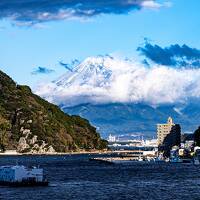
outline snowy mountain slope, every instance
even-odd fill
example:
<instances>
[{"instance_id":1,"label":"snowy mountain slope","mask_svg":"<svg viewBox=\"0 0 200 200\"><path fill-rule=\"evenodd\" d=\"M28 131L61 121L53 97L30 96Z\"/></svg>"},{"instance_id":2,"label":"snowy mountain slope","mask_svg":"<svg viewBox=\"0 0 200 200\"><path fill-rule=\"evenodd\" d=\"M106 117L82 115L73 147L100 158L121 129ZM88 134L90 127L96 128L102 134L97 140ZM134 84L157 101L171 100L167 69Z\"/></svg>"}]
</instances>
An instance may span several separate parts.
<instances>
[{"instance_id":1,"label":"snowy mountain slope","mask_svg":"<svg viewBox=\"0 0 200 200\"><path fill-rule=\"evenodd\" d=\"M101 87L106 85L106 82L109 82L112 75L112 72L110 68L109 61L113 59L110 57L105 58L103 57L98 57L96 58L89 58L84 61L80 64L75 67L72 72L70 71L69 71L55 81L54 82L56 85L64 87L68 87L74 85L82 85L89 84L97 87Z\"/></svg>"}]
</instances>

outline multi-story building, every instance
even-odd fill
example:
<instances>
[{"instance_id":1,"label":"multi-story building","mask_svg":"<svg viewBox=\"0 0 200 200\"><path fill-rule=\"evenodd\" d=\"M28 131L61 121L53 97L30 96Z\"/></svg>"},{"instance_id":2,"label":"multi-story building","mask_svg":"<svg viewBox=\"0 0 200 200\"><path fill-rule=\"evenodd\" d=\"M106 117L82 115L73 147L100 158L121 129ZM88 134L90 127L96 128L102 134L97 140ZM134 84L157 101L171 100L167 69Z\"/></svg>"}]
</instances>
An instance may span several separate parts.
<instances>
[{"instance_id":1,"label":"multi-story building","mask_svg":"<svg viewBox=\"0 0 200 200\"><path fill-rule=\"evenodd\" d=\"M158 124L157 127L157 131L158 147L158 151L163 153L164 158L165 157L169 157L170 155L170 150L174 147L180 147L181 143L181 128L179 124L174 124L172 119L173 118L169 117L167 123L165 124Z\"/></svg>"},{"instance_id":2,"label":"multi-story building","mask_svg":"<svg viewBox=\"0 0 200 200\"><path fill-rule=\"evenodd\" d=\"M112 136L111 133L108 138L108 142L116 142L116 136Z\"/></svg>"},{"instance_id":3,"label":"multi-story building","mask_svg":"<svg viewBox=\"0 0 200 200\"><path fill-rule=\"evenodd\" d=\"M158 146L163 144L163 142L167 135L171 132L173 126L174 128L175 124L173 123L173 119L170 117L169 116L167 123L165 124L157 124L157 138Z\"/></svg>"}]
</instances>

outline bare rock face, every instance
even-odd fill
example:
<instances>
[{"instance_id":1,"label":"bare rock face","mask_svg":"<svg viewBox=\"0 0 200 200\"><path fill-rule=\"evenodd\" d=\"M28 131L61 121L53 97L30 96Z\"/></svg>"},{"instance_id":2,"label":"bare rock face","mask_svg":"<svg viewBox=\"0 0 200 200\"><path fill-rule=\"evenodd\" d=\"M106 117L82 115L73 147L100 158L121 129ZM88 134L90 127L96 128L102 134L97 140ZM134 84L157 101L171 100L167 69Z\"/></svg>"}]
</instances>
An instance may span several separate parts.
<instances>
[{"instance_id":1,"label":"bare rock face","mask_svg":"<svg viewBox=\"0 0 200 200\"><path fill-rule=\"evenodd\" d=\"M44 141L42 140L38 140L38 136L33 134L30 129L26 129L23 127L21 127L20 131L22 136L19 140L17 150L19 152L23 152L37 154L55 153L56 152L53 147ZM32 120L29 120L25 123L29 124L32 123ZM20 121L20 123L25 125L24 122Z\"/></svg>"},{"instance_id":2,"label":"bare rock face","mask_svg":"<svg viewBox=\"0 0 200 200\"><path fill-rule=\"evenodd\" d=\"M20 152L33 153L38 154L36 153L41 154L52 153L56 153L56 152L52 146L47 144L47 143L44 142L46 141L37 140L37 136L35 135L30 139L29 140L25 137L21 137L18 143L17 151Z\"/></svg>"},{"instance_id":3,"label":"bare rock face","mask_svg":"<svg viewBox=\"0 0 200 200\"><path fill-rule=\"evenodd\" d=\"M56 152L52 146L47 146L49 145L45 144L44 140L43 143L40 147L38 144L34 144L34 145L30 152L28 153L39 154L51 154L56 153Z\"/></svg>"},{"instance_id":4,"label":"bare rock face","mask_svg":"<svg viewBox=\"0 0 200 200\"><path fill-rule=\"evenodd\" d=\"M50 145L47 150L47 153L56 153L56 152L52 146Z\"/></svg>"},{"instance_id":5,"label":"bare rock face","mask_svg":"<svg viewBox=\"0 0 200 200\"><path fill-rule=\"evenodd\" d=\"M37 142L37 136L35 134L29 141L30 144L33 145Z\"/></svg>"},{"instance_id":6,"label":"bare rock face","mask_svg":"<svg viewBox=\"0 0 200 200\"><path fill-rule=\"evenodd\" d=\"M18 152L22 152L30 147L27 143L26 138L25 137L21 137L18 144L17 150Z\"/></svg>"},{"instance_id":7,"label":"bare rock face","mask_svg":"<svg viewBox=\"0 0 200 200\"><path fill-rule=\"evenodd\" d=\"M20 120L20 125L22 125L23 124L25 120L20 119L22 120Z\"/></svg>"}]
</instances>

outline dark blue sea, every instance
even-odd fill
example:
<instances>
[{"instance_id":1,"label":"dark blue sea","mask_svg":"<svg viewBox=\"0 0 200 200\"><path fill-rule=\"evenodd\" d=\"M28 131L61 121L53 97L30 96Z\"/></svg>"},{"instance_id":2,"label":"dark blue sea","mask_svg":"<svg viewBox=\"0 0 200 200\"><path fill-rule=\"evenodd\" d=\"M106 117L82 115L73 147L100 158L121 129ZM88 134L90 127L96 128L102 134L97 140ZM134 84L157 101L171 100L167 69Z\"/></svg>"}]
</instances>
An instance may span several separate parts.
<instances>
[{"instance_id":1,"label":"dark blue sea","mask_svg":"<svg viewBox=\"0 0 200 200\"><path fill-rule=\"evenodd\" d=\"M165 163L161 164L151 163L147 164L141 163L134 163L128 166L122 165L110 165L89 161L89 158L96 155L68 155L66 156L14 156L0 157L0 165L7 165L19 163L25 165L40 165L45 171L50 182L50 187L20 188L0 187L0 199L3 200L73 200L123 200L129 199L134 200L182 200L200 200L200 167L194 166L191 164L173 164Z\"/></svg>"}]
</instances>

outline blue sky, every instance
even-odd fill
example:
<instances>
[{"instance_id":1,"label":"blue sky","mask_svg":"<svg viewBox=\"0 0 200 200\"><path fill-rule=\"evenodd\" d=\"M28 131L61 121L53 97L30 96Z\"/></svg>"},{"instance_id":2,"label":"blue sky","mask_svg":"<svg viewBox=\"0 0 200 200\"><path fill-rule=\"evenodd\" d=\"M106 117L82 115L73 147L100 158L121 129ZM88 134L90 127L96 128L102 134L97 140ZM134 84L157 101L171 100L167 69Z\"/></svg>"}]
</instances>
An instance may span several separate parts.
<instances>
[{"instance_id":1,"label":"blue sky","mask_svg":"<svg viewBox=\"0 0 200 200\"><path fill-rule=\"evenodd\" d=\"M172 6L164 6L158 9L151 9L147 8L139 9L135 9L128 13L121 14L111 13L91 16L86 19L82 18L59 20L50 20L29 26L18 23L6 15L1 17L0 26L0 46L1 50L0 59L0 69L7 73L20 84L25 84L33 86L40 80L51 80L64 73L66 69L58 64L59 61L68 62L73 59L77 58L81 60L89 56L112 53L121 54L127 56L133 56L137 59L143 59L138 56L137 47L142 45L144 36L148 38L154 43L164 47L173 44L187 45L194 48L200 49L200 42L199 38L200 34L200 15L199 11L200 5L200 0L194 0L186 1L180 0L170 0ZM39 67L45 67L55 71L51 73L32 73ZM167 1L163 1L157 1L162 4Z\"/></svg>"}]
</instances>

